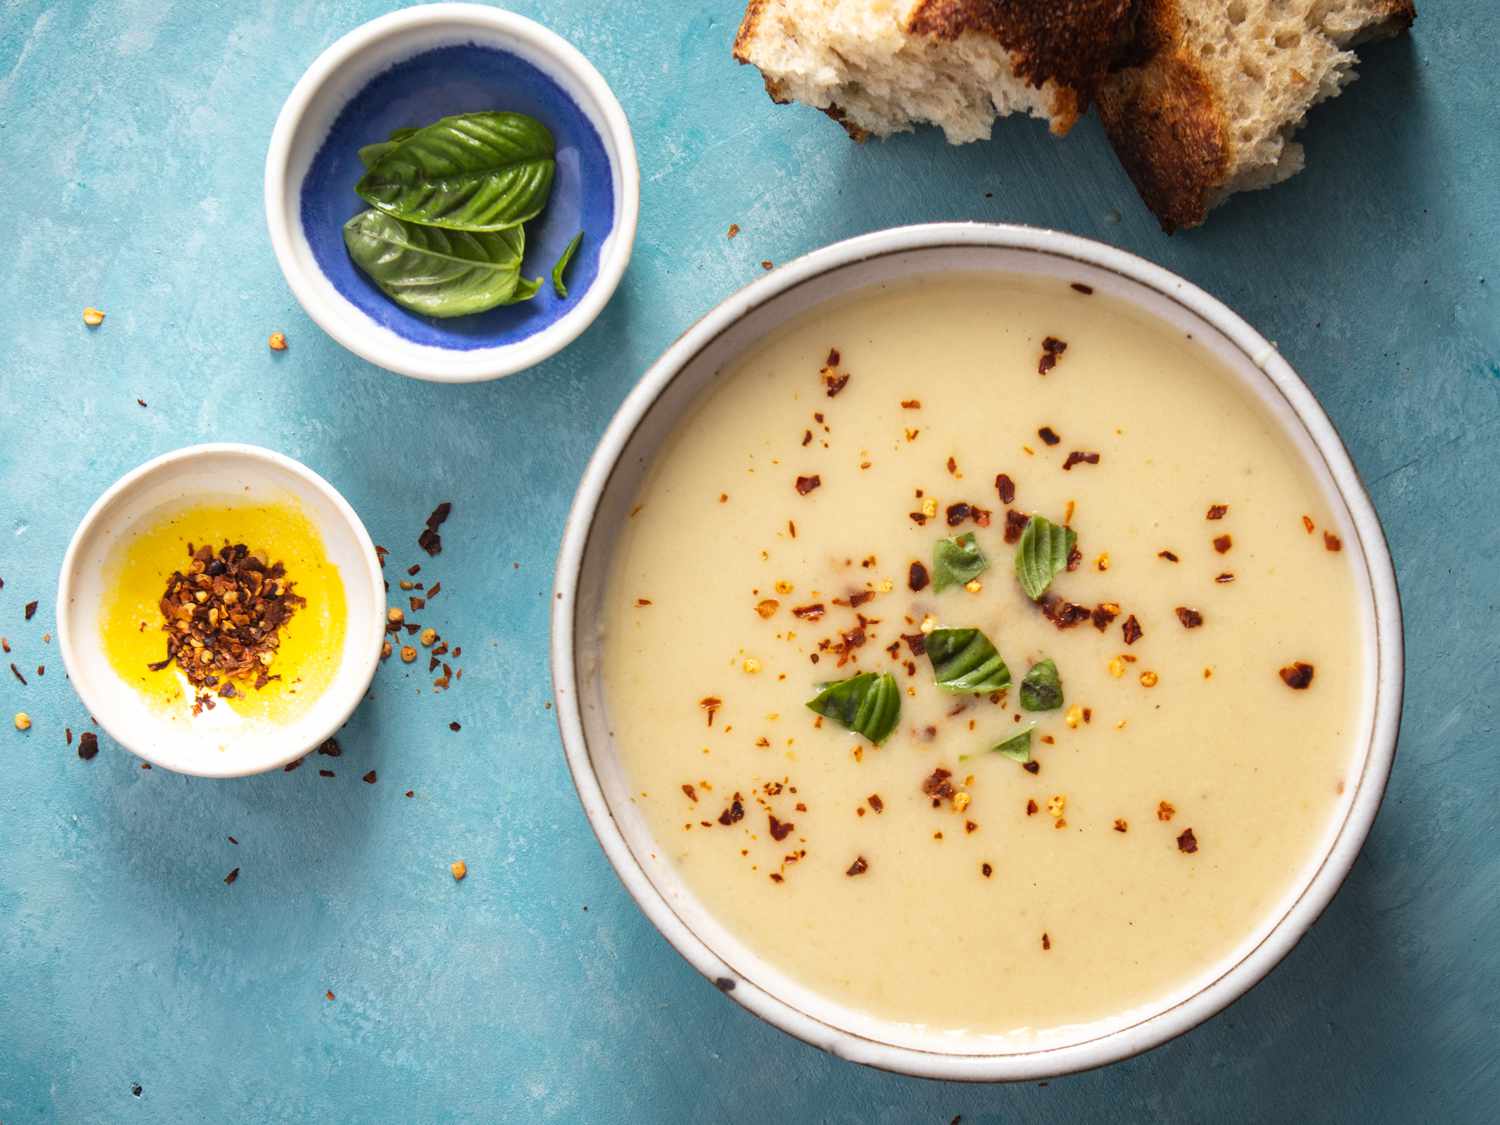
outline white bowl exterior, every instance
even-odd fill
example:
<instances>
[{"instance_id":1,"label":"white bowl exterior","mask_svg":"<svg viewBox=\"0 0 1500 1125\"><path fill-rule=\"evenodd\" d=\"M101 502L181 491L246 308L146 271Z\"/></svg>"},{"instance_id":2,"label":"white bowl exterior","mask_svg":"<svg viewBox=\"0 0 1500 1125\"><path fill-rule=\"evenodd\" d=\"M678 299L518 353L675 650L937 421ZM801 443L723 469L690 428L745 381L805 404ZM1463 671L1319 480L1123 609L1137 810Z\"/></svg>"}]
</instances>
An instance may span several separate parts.
<instances>
[{"instance_id":1,"label":"white bowl exterior","mask_svg":"<svg viewBox=\"0 0 1500 1125\"><path fill-rule=\"evenodd\" d=\"M60 576L57 615L59 645L71 683L89 712L113 739L153 765L183 773L213 777L241 776L279 768L335 734L364 696L376 669L384 630L385 594L374 546L358 516L324 478L285 456L253 446L221 444L189 447L150 461L117 482L90 509L72 538ZM191 719L182 707L166 711L149 703L113 669L101 644L100 619L108 581L108 564L118 546L152 526L173 508L218 500L295 503L320 534L326 554L345 587L346 623L343 647L332 683L290 724L247 720L225 704Z\"/></svg>"},{"instance_id":2,"label":"white bowl exterior","mask_svg":"<svg viewBox=\"0 0 1500 1125\"><path fill-rule=\"evenodd\" d=\"M267 156L264 190L267 220L274 252L288 284L307 314L346 349L388 370L424 380L460 383L493 379L529 368L556 353L581 334L605 307L620 282L632 253L639 213L639 173L632 133L622 108L596 68L566 40L523 16L477 4L437 3L398 11L360 26L330 45L299 80L277 118ZM458 351L415 343L376 322L340 294L318 266L301 224L301 184L340 112L373 78L401 61L436 48L471 42L490 45L518 56L550 77L584 112L599 133L609 158L616 212L615 224L601 246L597 275L574 308L534 336L502 346Z\"/></svg>"},{"instance_id":3,"label":"white bowl exterior","mask_svg":"<svg viewBox=\"0 0 1500 1125\"><path fill-rule=\"evenodd\" d=\"M1393 758L1400 713L1403 661L1399 602L1391 561L1376 515L1334 428L1303 383L1269 343L1220 303L1175 275L1114 248L1056 232L976 224L936 224L882 232L837 244L791 263L730 298L681 337L641 380L613 419L581 482L559 555L552 632L553 673L558 719L570 766L589 820L624 884L655 925L692 964L752 1011L793 1035L860 1063L927 1077L986 1081L1035 1079L1101 1065L1148 1049L1190 1028L1232 1002L1280 960L1327 904L1352 864L1375 816ZM1202 342L1264 406L1308 464L1323 491L1356 574L1367 630L1357 783L1348 787L1320 851L1264 923L1218 964L1144 1008L1086 1027L1056 1029L1022 1042L894 1023L832 1002L764 961L702 907L661 854L636 806L611 739L600 672L602 600L615 538L657 449L685 413L744 349L790 318L842 293L910 275L960 270L1027 274L1089 284L1098 292L1131 303Z\"/></svg>"}]
</instances>

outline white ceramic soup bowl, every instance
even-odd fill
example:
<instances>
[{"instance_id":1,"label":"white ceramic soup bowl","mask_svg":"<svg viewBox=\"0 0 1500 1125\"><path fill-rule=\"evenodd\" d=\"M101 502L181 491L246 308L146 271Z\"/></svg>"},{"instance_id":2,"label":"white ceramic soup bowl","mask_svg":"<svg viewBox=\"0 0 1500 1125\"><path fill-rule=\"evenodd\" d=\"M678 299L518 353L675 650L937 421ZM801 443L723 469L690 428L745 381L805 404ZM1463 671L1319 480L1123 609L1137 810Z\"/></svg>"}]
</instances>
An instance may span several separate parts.
<instances>
[{"instance_id":1,"label":"white ceramic soup bowl","mask_svg":"<svg viewBox=\"0 0 1500 1125\"><path fill-rule=\"evenodd\" d=\"M1117 249L1069 235L1014 226L942 224L888 230L842 242L792 262L731 297L688 330L643 377L613 419L585 473L567 523L558 561L552 632L552 664L558 719L569 765L588 818L617 874L650 920L691 964L739 1003L777 1027L838 1056L893 1071L934 1078L984 1081L1037 1079L1105 1064L1149 1049L1193 1027L1243 994L1284 956L1327 905L1352 865L1378 809L1394 755L1401 706L1403 659L1400 607L1391 559L1376 515L1336 432L1310 392L1275 348L1226 307L1179 277ZM613 740L603 686L601 634L605 588L618 536L658 448L742 352L795 316L848 292L883 282L947 271L998 271L1086 284L1200 340L1261 403L1309 467L1324 493L1356 575L1367 632L1353 776L1322 846L1263 921L1224 959L1146 1007L1088 1027L1049 1032L1024 1048L998 1053L995 1040L898 1024L837 1003L780 971L711 916L671 866L635 805Z\"/></svg>"},{"instance_id":2,"label":"white ceramic soup bowl","mask_svg":"<svg viewBox=\"0 0 1500 1125\"><path fill-rule=\"evenodd\" d=\"M60 573L57 607L58 642L70 681L85 707L113 739L148 762L173 771L207 777L239 777L282 767L336 733L361 701L375 674L384 633L386 604L382 574L373 543L358 515L326 480L302 464L270 450L243 444L204 444L166 453L123 476L92 505L73 536ZM113 551L178 507L221 500L291 503L305 515L322 540L323 548L344 586L346 613L344 640L332 681L304 711L286 723L243 719L229 706L219 706L188 723L179 709L167 711L153 706L114 670L102 645L100 623Z\"/></svg>"}]
</instances>

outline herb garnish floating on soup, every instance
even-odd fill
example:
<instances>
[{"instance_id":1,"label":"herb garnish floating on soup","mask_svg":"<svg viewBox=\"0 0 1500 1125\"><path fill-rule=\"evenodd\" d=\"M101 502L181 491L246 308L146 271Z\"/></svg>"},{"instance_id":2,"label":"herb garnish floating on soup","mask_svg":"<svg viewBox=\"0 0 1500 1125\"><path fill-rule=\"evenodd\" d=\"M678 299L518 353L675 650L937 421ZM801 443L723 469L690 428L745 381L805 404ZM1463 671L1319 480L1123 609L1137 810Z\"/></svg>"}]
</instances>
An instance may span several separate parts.
<instances>
[{"instance_id":1,"label":"herb garnish floating on soup","mask_svg":"<svg viewBox=\"0 0 1500 1125\"><path fill-rule=\"evenodd\" d=\"M1077 535L1071 528L1055 525L1042 516L1033 515L1021 534L1015 556L1015 570L1023 591L1034 601L1040 599L1056 575L1066 569L1069 556L1076 545Z\"/></svg>"},{"instance_id":2,"label":"herb garnish floating on soup","mask_svg":"<svg viewBox=\"0 0 1500 1125\"><path fill-rule=\"evenodd\" d=\"M358 154L367 169L354 190L372 206L345 224L344 239L352 260L395 302L420 314L443 318L467 315L532 299L541 288L542 280L521 277L525 240L524 223L538 216L547 205L555 171L555 144L547 127L527 115L507 112L480 112L446 117L426 127L397 129L388 140L362 147ZM561 273L581 237L580 231L553 272L561 296Z\"/></svg>"},{"instance_id":3,"label":"herb garnish floating on soup","mask_svg":"<svg viewBox=\"0 0 1500 1125\"><path fill-rule=\"evenodd\" d=\"M973 628L935 629L925 639L926 652L932 663L936 685L946 691L956 693L987 694L1005 689L1011 684L1010 672L994 646L980 630Z\"/></svg>"},{"instance_id":4,"label":"herb garnish floating on soup","mask_svg":"<svg viewBox=\"0 0 1500 1125\"><path fill-rule=\"evenodd\" d=\"M1064 701L1062 687L1056 664L1050 659L1043 659L1030 668L1021 682L1019 696L1022 709L1029 711L1045 711L1059 709Z\"/></svg>"},{"instance_id":5,"label":"herb garnish floating on soup","mask_svg":"<svg viewBox=\"0 0 1500 1125\"><path fill-rule=\"evenodd\" d=\"M996 753L1024 765L1032 761L1031 744L1035 723L1016 734L980 753ZM960 755L959 760L966 761L979 755Z\"/></svg>"},{"instance_id":6,"label":"herb garnish floating on soup","mask_svg":"<svg viewBox=\"0 0 1500 1125\"><path fill-rule=\"evenodd\" d=\"M963 585L973 580L988 568L989 562L978 546L974 533L970 532L960 536L941 539L934 546L932 582L934 591L939 593L954 585Z\"/></svg>"},{"instance_id":7,"label":"herb garnish floating on soup","mask_svg":"<svg viewBox=\"0 0 1500 1125\"><path fill-rule=\"evenodd\" d=\"M896 727L901 707L900 690L893 676L889 674L862 673L845 680L826 684L806 706L819 714L836 721L848 729L862 735L877 745L884 741Z\"/></svg>"}]
</instances>

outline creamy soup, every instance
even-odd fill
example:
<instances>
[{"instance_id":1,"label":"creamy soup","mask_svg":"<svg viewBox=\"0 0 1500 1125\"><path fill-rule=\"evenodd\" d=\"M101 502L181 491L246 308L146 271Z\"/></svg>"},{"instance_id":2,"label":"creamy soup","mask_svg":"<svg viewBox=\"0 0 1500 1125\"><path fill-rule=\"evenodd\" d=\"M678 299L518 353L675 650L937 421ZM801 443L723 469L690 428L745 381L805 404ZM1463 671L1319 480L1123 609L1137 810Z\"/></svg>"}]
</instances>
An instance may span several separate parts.
<instances>
[{"instance_id":1,"label":"creamy soup","mask_svg":"<svg viewBox=\"0 0 1500 1125\"><path fill-rule=\"evenodd\" d=\"M724 927L796 980L837 1002L927 1029L1026 1038L1124 1015L1182 987L1248 938L1305 875L1328 835L1354 758L1365 626L1351 563L1320 487L1261 406L1196 342L1082 286L960 275L869 290L820 308L769 337L725 374L658 455L623 536L606 598L604 663L610 720L635 800L665 858ZM1045 518L1066 562L1034 600L1018 581L1015 540L1029 517ZM841 688L818 714L807 706L826 685L866 673L877 688ZM888 735L856 707L900 701ZM968 670L975 692L951 691L934 680ZM972 658L951 666L946 652L961 643ZM1051 659L1062 701L1048 675L1029 669Z\"/></svg>"}]
</instances>

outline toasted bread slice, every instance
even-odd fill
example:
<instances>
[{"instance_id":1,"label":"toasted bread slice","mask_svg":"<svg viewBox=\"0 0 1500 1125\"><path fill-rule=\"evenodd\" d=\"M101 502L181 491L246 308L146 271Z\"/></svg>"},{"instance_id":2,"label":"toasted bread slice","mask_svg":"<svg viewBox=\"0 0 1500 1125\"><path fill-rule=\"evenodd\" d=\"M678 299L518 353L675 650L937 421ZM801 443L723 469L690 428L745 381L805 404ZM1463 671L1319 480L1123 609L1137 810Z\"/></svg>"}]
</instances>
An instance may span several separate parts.
<instances>
[{"instance_id":1,"label":"toasted bread slice","mask_svg":"<svg viewBox=\"0 0 1500 1125\"><path fill-rule=\"evenodd\" d=\"M1143 198L1166 230L1199 225L1211 208L1235 192L1270 186L1293 175L1304 166L1303 147L1291 140L1311 106L1336 95L1355 77L1353 47L1365 40L1404 32L1416 17L1412 0L1142 0L1135 41L1124 64L1099 89L1095 100L1115 150Z\"/></svg>"},{"instance_id":2,"label":"toasted bread slice","mask_svg":"<svg viewBox=\"0 0 1500 1125\"><path fill-rule=\"evenodd\" d=\"M1054 134L1065 134L1081 115L1121 45L1128 39L1134 0L751 0L734 44L734 57L761 69L769 96L778 103L800 101L828 113L856 139L911 130L916 123L938 124L952 144L988 138L995 117L1020 112L1047 120Z\"/></svg>"}]
</instances>

